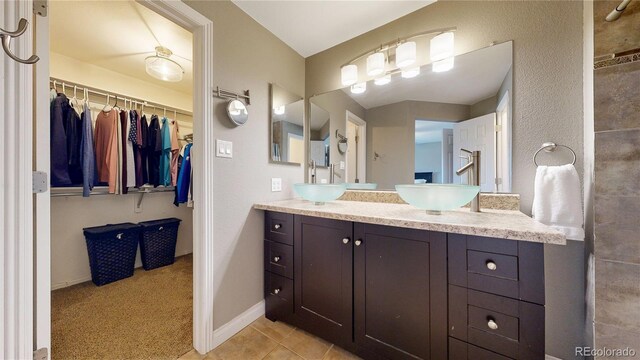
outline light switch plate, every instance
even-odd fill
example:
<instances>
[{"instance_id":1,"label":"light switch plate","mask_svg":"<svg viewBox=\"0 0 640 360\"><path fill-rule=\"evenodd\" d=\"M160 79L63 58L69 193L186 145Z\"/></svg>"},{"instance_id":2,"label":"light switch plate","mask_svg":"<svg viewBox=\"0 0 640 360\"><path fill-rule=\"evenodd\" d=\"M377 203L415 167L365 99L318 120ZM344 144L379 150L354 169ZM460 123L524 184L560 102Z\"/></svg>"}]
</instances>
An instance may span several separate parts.
<instances>
[{"instance_id":1,"label":"light switch plate","mask_svg":"<svg viewBox=\"0 0 640 360\"><path fill-rule=\"evenodd\" d=\"M339 165L340 170L344 170L345 168L345 161L341 161L340 160Z\"/></svg>"},{"instance_id":2,"label":"light switch plate","mask_svg":"<svg viewBox=\"0 0 640 360\"><path fill-rule=\"evenodd\" d=\"M233 143L229 141L226 141L218 139L216 141L216 157L232 158L233 156Z\"/></svg>"},{"instance_id":3,"label":"light switch plate","mask_svg":"<svg viewBox=\"0 0 640 360\"><path fill-rule=\"evenodd\" d=\"M271 191L274 192L281 192L282 190L282 179L280 178L272 178L271 181Z\"/></svg>"}]
</instances>

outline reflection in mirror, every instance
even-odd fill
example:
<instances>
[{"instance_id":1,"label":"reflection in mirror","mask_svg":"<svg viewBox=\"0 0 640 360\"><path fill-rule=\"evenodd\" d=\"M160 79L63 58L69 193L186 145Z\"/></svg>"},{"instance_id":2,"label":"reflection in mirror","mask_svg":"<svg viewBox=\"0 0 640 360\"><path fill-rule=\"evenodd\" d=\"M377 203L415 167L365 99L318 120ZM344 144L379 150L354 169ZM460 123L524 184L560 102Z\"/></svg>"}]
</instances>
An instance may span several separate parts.
<instances>
[{"instance_id":1,"label":"reflection in mirror","mask_svg":"<svg viewBox=\"0 0 640 360\"><path fill-rule=\"evenodd\" d=\"M379 189L394 189L396 184L424 183L468 183L468 175L456 176L455 172L467 163L468 159L460 149L481 150L481 165L480 184L482 192L511 192L511 147L512 43L510 41L456 56L453 68L444 72L435 72L431 64L421 66L416 76L407 79L397 70L388 71L391 81L382 85L376 85L374 80L369 81L364 92L355 94L349 87L311 98L331 113L331 133L338 130L348 138L349 147L344 158L331 160L346 161L347 182L352 182L349 172L357 163L359 182L378 183ZM331 109L336 109L335 121ZM354 118L350 122L350 112Z\"/></svg>"},{"instance_id":2,"label":"reflection in mirror","mask_svg":"<svg viewBox=\"0 0 640 360\"><path fill-rule=\"evenodd\" d=\"M234 124L239 126L245 124L248 119L248 111L244 103L239 100L235 99L229 101L227 105L227 113L230 119Z\"/></svg>"},{"instance_id":3,"label":"reflection in mirror","mask_svg":"<svg viewBox=\"0 0 640 360\"><path fill-rule=\"evenodd\" d=\"M270 84L271 95L270 99L271 119L271 161L276 162L296 164L302 164L304 161L304 101L302 97L289 92L274 84Z\"/></svg>"},{"instance_id":4,"label":"reflection in mirror","mask_svg":"<svg viewBox=\"0 0 640 360\"><path fill-rule=\"evenodd\" d=\"M330 163L330 113L312 102L311 101L310 126L310 160L315 162L317 167L327 167Z\"/></svg>"}]
</instances>

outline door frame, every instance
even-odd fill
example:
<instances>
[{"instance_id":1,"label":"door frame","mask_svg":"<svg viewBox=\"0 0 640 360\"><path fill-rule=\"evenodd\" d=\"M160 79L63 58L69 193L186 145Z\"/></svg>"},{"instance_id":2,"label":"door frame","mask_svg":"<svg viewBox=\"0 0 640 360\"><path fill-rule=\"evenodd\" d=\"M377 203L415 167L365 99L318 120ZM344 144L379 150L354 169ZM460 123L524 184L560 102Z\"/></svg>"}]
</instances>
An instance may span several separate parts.
<instances>
[{"instance_id":1,"label":"door frame","mask_svg":"<svg viewBox=\"0 0 640 360\"><path fill-rule=\"evenodd\" d=\"M355 178L359 178L361 183L366 183L366 133L366 121L361 118L348 110L346 110L346 114L345 129L347 129L350 122L354 124L358 127L358 136L360 140L358 143L358 147L357 149L359 156L356 157L356 161L358 164L358 171L363 175L360 179L357 173ZM345 182L347 182L347 177L349 164L348 161L348 156L345 156L345 170L344 174Z\"/></svg>"},{"instance_id":2,"label":"door frame","mask_svg":"<svg viewBox=\"0 0 640 360\"><path fill-rule=\"evenodd\" d=\"M193 211L193 347L202 355L213 349L215 344L213 315L214 291L214 248L215 234L213 222L209 221L214 215L214 171L213 164L215 152L214 109L214 100L211 92L213 88L213 22L180 0L135 0L141 4L192 32L193 36L193 71L194 75L193 102L194 137L196 155L193 160L194 192L199 195ZM50 295L50 204L49 199L50 191L40 194L36 204L38 221L35 226L37 232L35 257L44 262L37 267L36 272L41 275L34 284L36 291L36 306L32 309L38 316L35 324L38 347L50 348L51 334ZM36 169L49 171L49 112L46 100L49 96L39 96L37 109L42 109L36 120L38 126L36 156ZM49 33L48 20L44 20L38 28L38 42L42 42L47 49L38 54L43 68L36 73L36 83L40 86L47 83L43 89L48 89L49 65L48 37Z\"/></svg>"},{"instance_id":3,"label":"door frame","mask_svg":"<svg viewBox=\"0 0 640 360\"><path fill-rule=\"evenodd\" d=\"M497 175L501 180L501 184L497 185L497 191L502 192L511 192L512 188L512 150L512 131L511 101L510 92L507 90L500 100L496 109L496 169L502 169ZM505 123L500 123L498 114L504 111L506 108L507 120Z\"/></svg>"}]
</instances>

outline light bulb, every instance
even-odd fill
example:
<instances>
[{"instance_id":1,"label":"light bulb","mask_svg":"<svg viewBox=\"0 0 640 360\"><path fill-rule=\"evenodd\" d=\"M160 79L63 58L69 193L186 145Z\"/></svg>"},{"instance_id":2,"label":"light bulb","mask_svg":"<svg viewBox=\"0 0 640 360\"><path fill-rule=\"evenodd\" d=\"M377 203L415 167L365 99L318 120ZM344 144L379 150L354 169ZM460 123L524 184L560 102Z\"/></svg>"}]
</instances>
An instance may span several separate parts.
<instances>
[{"instance_id":1,"label":"light bulb","mask_svg":"<svg viewBox=\"0 0 640 360\"><path fill-rule=\"evenodd\" d=\"M343 86L348 86L356 83L358 78L358 75L357 66L353 64L348 64L350 65L346 65L341 68L341 79Z\"/></svg>"},{"instance_id":2,"label":"light bulb","mask_svg":"<svg viewBox=\"0 0 640 360\"><path fill-rule=\"evenodd\" d=\"M372 77L383 73L385 68L385 55L381 51L376 53L372 54L367 57L367 74Z\"/></svg>"},{"instance_id":3,"label":"light bulb","mask_svg":"<svg viewBox=\"0 0 640 360\"><path fill-rule=\"evenodd\" d=\"M406 42L399 45L396 49L396 66L400 68L406 67L412 64L416 61L416 43L411 41L412 42Z\"/></svg>"},{"instance_id":4,"label":"light bulb","mask_svg":"<svg viewBox=\"0 0 640 360\"><path fill-rule=\"evenodd\" d=\"M447 32L438 35L432 38L430 42L430 58L432 62L439 61L450 57L454 55L454 32Z\"/></svg>"},{"instance_id":5,"label":"light bulb","mask_svg":"<svg viewBox=\"0 0 640 360\"><path fill-rule=\"evenodd\" d=\"M365 92L366 90L366 82L362 82L362 83L355 84L351 86L351 92L355 94L361 94Z\"/></svg>"},{"instance_id":6,"label":"light bulb","mask_svg":"<svg viewBox=\"0 0 640 360\"><path fill-rule=\"evenodd\" d=\"M385 85L391 82L391 75L384 75L374 80L375 85Z\"/></svg>"}]
</instances>

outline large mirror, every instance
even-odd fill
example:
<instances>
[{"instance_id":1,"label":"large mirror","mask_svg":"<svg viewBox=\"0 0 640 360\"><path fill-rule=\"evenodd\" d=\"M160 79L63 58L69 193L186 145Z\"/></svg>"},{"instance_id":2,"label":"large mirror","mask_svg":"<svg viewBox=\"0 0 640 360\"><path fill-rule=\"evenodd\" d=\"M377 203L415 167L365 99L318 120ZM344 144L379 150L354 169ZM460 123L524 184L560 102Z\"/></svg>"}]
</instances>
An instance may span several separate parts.
<instances>
[{"instance_id":1,"label":"large mirror","mask_svg":"<svg viewBox=\"0 0 640 360\"><path fill-rule=\"evenodd\" d=\"M310 156L310 160L315 162L317 167L328 167L331 161L330 156L330 113L326 110L313 102L310 102L310 145L309 150Z\"/></svg>"},{"instance_id":2,"label":"large mirror","mask_svg":"<svg viewBox=\"0 0 640 360\"><path fill-rule=\"evenodd\" d=\"M270 84L270 107L271 111L270 122L271 131L270 142L270 158L272 162L300 165L304 163L305 153L304 130L304 99L300 96L287 91L276 84Z\"/></svg>"},{"instance_id":3,"label":"large mirror","mask_svg":"<svg viewBox=\"0 0 640 360\"><path fill-rule=\"evenodd\" d=\"M467 163L468 157L461 149L481 151L481 192L511 192L512 43L510 41L456 56L453 68L444 72L433 72L431 64L421 66L418 75L406 79L398 72L391 72L391 82L377 86L373 80L367 82L364 90L347 88L311 97L309 101L329 113L329 150L327 156L333 164L340 164L344 176L335 181L351 183L376 183L378 189L394 189L396 184L420 183L468 183L468 175L457 176L455 171ZM347 138L348 145L345 154L340 154L337 147L340 133Z\"/></svg>"}]
</instances>

